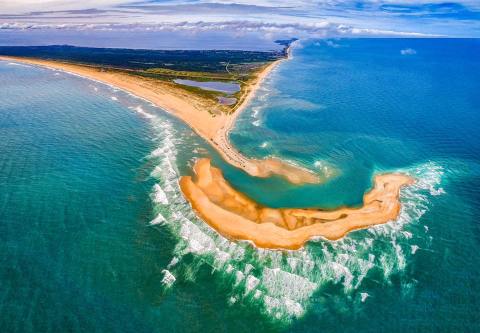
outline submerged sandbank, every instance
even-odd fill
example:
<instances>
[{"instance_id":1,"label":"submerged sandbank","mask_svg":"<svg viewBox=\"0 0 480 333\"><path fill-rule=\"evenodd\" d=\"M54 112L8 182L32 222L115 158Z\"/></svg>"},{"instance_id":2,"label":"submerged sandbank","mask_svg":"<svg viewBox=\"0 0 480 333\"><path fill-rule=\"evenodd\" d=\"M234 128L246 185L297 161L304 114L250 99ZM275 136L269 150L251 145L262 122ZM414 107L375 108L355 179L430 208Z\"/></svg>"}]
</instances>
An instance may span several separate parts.
<instances>
[{"instance_id":1,"label":"submerged sandbank","mask_svg":"<svg viewBox=\"0 0 480 333\"><path fill-rule=\"evenodd\" d=\"M70 73L111 85L147 100L182 120L199 135L208 141L228 163L243 170L252 176L261 177L268 177L272 175L279 175L294 183L318 183L322 180L317 174L311 171L277 159L267 159L263 160L251 159L243 155L231 145L228 135L239 113L243 110L255 93L262 81L274 67L284 59L277 60L264 67L256 76L245 85L244 91L237 106L228 112L224 112L221 108L226 106L208 100L200 96L180 88L174 82L161 81L130 74L124 71L112 70L105 70L99 67L48 60L20 57L0 56L0 60L12 61L45 67Z\"/></svg>"},{"instance_id":2,"label":"submerged sandbank","mask_svg":"<svg viewBox=\"0 0 480 333\"><path fill-rule=\"evenodd\" d=\"M316 237L323 237L330 240L340 239L353 230L362 229L394 220L399 215L400 207L399 194L402 187L413 183L414 179L406 175L400 174L383 174L375 176L373 189L364 195L362 208L341 208L329 211L318 209L274 209L262 206L233 188L224 178L221 171L217 168L211 166L209 159L199 159L194 166L195 177L185 176L180 179L180 186L184 195L199 216L218 232L229 239L250 241L260 248L296 250L304 246L307 241Z\"/></svg>"}]
</instances>

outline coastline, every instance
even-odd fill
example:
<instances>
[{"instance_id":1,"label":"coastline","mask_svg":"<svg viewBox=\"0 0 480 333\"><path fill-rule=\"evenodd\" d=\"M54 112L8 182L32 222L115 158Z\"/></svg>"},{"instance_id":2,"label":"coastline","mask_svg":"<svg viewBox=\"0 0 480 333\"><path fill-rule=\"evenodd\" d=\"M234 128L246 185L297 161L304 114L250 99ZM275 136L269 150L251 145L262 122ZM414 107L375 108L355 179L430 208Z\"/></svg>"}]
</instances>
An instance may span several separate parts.
<instances>
[{"instance_id":1,"label":"coastline","mask_svg":"<svg viewBox=\"0 0 480 333\"><path fill-rule=\"evenodd\" d=\"M269 158L262 160L248 159L232 146L229 140L228 135L233 128L238 117L247 107L250 102L255 96L259 88L267 76L278 66L284 61L291 59L291 45L287 50L287 57L275 61L266 66L258 75L254 83L247 86L247 90L246 95L239 106L230 114L223 125L212 139L213 145L220 148L217 149L224 159L228 161L236 161L236 166L245 170L248 174L259 177L265 178L274 175L278 175L282 176L292 183L296 184L309 183L320 183L321 181L318 175L307 169L275 158Z\"/></svg>"},{"instance_id":2,"label":"coastline","mask_svg":"<svg viewBox=\"0 0 480 333\"><path fill-rule=\"evenodd\" d=\"M262 206L234 188L224 179L221 171L217 168L211 166L209 159L199 159L194 166L195 177L185 176L180 178L180 186L183 194L197 214L218 233L229 239L252 242L256 247L261 248L280 250L297 250L303 247L309 240L320 237L333 241L340 239L353 231L387 223L394 220L398 217L401 206L399 198L401 188L414 183L414 179L406 175L394 173L375 175L373 188L363 196L363 206L356 208L343 207L333 210L284 208L276 209Z\"/></svg>"},{"instance_id":3,"label":"coastline","mask_svg":"<svg viewBox=\"0 0 480 333\"><path fill-rule=\"evenodd\" d=\"M244 97L240 104L229 113L214 111L218 105L210 103L192 93L181 89L175 83L156 80L135 76L122 72L109 70L105 71L99 67L32 58L5 56L0 56L0 60L17 62L61 71L106 84L125 91L148 101L180 119L190 127L200 136L210 143L222 157L228 163L247 172L250 176L265 177L276 175L281 176L295 184L320 182L319 176L307 169L273 158L261 160L251 159L241 154L230 142L228 136L239 114L244 111L263 81L271 72L277 66L283 61L289 59L291 50L287 50L288 57L277 60L267 65L260 71L252 82L246 85Z\"/></svg>"},{"instance_id":4,"label":"coastline","mask_svg":"<svg viewBox=\"0 0 480 333\"><path fill-rule=\"evenodd\" d=\"M255 246L262 248L296 250L302 247L313 238L321 237L331 240L341 239L351 231L389 222L398 216L400 209L399 193L401 187L413 183L413 179L408 176L397 174L376 175L373 189L364 195L364 205L360 208L340 208L333 211L325 211L318 209L274 209L262 206L230 186L219 169L210 166L210 159L201 159L196 162L194 169L195 177L183 176L180 180L180 187L184 196L198 215L217 232L230 239L251 241ZM36 59L0 56L0 60L19 62L65 72L118 88L150 102L182 120L217 150L225 161L243 170L253 176L264 177L279 175L284 177L293 183L318 182L319 178L308 170L273 158L262 160L249 159L234 148L228 139L228 135L240 113L244 111L264 80L285 58L277 60L264 67L250 83L246 84L244 97L232 112L216 114L207 108L214 106L207 104L205 99L183 90L173 83L144 78L113 70L105 70L99 67Z\"/></svg>"}]
</instances>

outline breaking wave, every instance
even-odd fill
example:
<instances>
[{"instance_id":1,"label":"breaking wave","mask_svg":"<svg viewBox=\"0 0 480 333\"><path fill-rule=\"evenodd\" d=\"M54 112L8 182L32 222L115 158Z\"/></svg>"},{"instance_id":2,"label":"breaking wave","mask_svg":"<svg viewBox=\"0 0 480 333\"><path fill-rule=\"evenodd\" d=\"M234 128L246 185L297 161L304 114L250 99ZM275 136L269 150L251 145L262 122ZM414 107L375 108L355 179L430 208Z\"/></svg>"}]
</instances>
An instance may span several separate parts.
<instances>
[{"instance_id":1,"label":"breaking wave","mask_svg":"<svg viewBox=\"0 0 480 333\"><path fill-rule=\"evenodd\" d=\"M445 193L441 186L443 167L431 162L401 171L416 177L416 183L401 190L402 208L398 218L390 223L355 232L341 240L334 242L319 240L309 242L306 247L298 251L275 251L255 248L247 242L232 242L219 235L197 217L183 197L178 186L179 173L176 164L178 144L182 142L182 136L168 121L158 122L154 125L159 129L158 145L148 158L156 163L151 175L157 183L152 190L152 199L155 205L155 217L150 224L160 228L167 228L177 239L172 260L165 269L162 284L170 289L180 277L195 282L195 272L204 265L210 267L219 283L228 285L230 292L225 301L232 306L240 302L256 306L267 316L276 320L286 321L303 316L311 304L314 295L332 286L339 287L348 298L360 304L368 302L370 295L364 285L364 281L381 277L380 283L389 285L393 276L403 279L405 285L414 284L405 273L406 268L417 252L428 247L428 226L421 226L421 218L429 208L431 197ZM193 256L194 260L183 260L187 256ZM193 153L200 151L199 147L193 147Z\"/></svg>"},{"instance_id":2,"label":"breaking wave","mask_svg":"<svg viewBox=\"0 0 480 333\"><path fill-rule=\"evenodd\" d=\"M129 109L133 110L139 114L143 117L148 119L152 119L156 117L152 114L145 111L144 110L140 104L139 106L133 107L129 107Z\"/></svg>"},{"instance_id":3,"label":"breaking wave","mask_svg":"<svg viewBox=\"0 0 480 333\"><path fill-rule=\"evenodd\" d=\"M149 226L153 228L164 228L176 238L176 244L170 261L162 271L162 278L159 282L167 292L180 280L195 281L199 267L207 267L213 271L217 283L227 286L230 291L225 300L229 306L235 306L239 303L256 307L268 317L277 321L288 322L292 319L302 317L314 303L318 304L332 296L331 289L340 290L343 300L361 305L369 302L370 297L375 297L366 285L366 281L389 285L394 277L401 280L404 286L414 285L415 281L405 272L418 251L427 250L431 241L428 226L422 224L422 217L429 209L433 197L446 193L441 186L444 171L442 167L433 161L400 171L411 174L418 181L401 191L402 208L398 218L390 223L355 232L339 241L332 242L319 239L308 243L305 248L298 251L277 251L254 248L249 242L232 242L224 238L198 219L180 192L178 181L180 175L177 160L182 151L188 151L188 158L203 156L207 151L200 144L191 139L192 133L178 129L168 117L159 116L143 104L129 107L151 123L154 134L155 149L146 157L151 168L150 176L154 181L151 194L154 211ZM324 170L328 165L321 160L314 163L317 169Z\"/></svg>"},{"instance_id":4,"label":"breaking wave","mask_svg":"<svg viewBox=\"0 0 480 333\"><path fill-rule=\"evenodd\" d=\"M14 62L8 62L7 65L14 66L25 67L29 68L33 66L31 66L26 64Z\"/></svg>"}]
</instances>

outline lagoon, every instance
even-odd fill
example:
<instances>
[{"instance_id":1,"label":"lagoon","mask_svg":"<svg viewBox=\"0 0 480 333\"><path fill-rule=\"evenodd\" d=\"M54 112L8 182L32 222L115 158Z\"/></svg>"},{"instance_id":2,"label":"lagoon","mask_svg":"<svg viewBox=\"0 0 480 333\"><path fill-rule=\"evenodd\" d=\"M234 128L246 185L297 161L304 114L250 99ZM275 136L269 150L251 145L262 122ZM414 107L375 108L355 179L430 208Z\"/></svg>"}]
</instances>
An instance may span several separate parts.
<instances>
[{"instance_id":1,"label":"lagoon","mask_svg":"<svg viewBox=\"0 0 480 333\"><path fill-rule=\"evenodd\" d=\"M228 94L233 94L240 91L240 86L238 83L232 82L205 81L197 81L182 79L175 79L174 82L178 84L190 86L199 88L205 90L220 92Z\"/></svg>"}]
</instances>

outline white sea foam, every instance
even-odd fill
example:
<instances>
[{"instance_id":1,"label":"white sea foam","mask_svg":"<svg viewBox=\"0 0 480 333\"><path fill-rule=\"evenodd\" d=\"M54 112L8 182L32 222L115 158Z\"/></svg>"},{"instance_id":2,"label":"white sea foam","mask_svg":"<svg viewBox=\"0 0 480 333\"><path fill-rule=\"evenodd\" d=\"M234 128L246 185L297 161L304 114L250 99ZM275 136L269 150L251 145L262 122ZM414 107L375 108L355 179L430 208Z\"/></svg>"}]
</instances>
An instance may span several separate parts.
<instances>
[{"instance_id":1,"label":"white sea foam","mask_svg":"<svg viewBox=\"0 0 480 333\"><path fill-rule=\"evenodd\" d=\"M352 282L354 278L348 267L343 265L336 262L331 262L329 268L332 269L335 282L339 283L343 283L345 289L351 289L352 287Z\"/></svg>"},{"instance_id":2,"label":"white sea foam","mask_svg":"<svg viewBox=\"0 0 480 333\"><path fill-rule=\"evenodd\" d=\"M8 62L7 65L16 66L22 67L26 67L28 68L32 67L32 66L25 64L22 63Z\"/></svg>"},{"instance_id":3,"label":"white sea foam","mask_svg":"<svg viewBox=\"0 0 480 333\"><path fill-rule=\"evenodd\" d=\"M267 267L263 271L263 286L268 290L270 295L288 297L289 299L298 300L304 299L310 296L317 286L306 278L301 276L284 271L279 268L272 269Z\"/></svg>"},{"instance_id":4,"label":"white sea foam","mask_svg":"<svg viewBox=\"0 0 480 333\"><path fill-rule=\"evenodd\" d=\"M118 101L118 98L114 96L111 96L111 99L114 101Z\"/></svg>"},{"instance_id":5,"label":"white sea foam","mask_svg":"<svg viewBox=\"0 0 480 333\"><path fill-rule=\"evenodd\" d=\"M416 253L419 248L419 246L415 245L411 245L411 253L412 255Z\"/></svg>"},{"instance_id":6,"label":"white sea foam","mask_svg":"<svg viewBox=\"0 0 480 333\"><path fill-rule=\"evenodd\" d=\"M246 275L249 274L252 269L254 269L254 266L249 263L247 263L244 268L244 272Z\"/></svg>"},{"instance_id":7,"label":"white sea foam","mask_svg":"<svg viewBox=\"0 0 480 333\"><path fill-rule=\"evenodd\" d=\"M365 281L372 276L384 276L378 283L389 284L394 275L405 284L414 284L404 272L418 249L429 245L421 243L424 234L420 219L429 209L432 196L444 193L440 186L444 169L434 163L429 163L406 170L399 170L415 177L418 182L401 190L402 207L398 218L390 223L373 227L335 242L319 240L299 251L284 252L256 249L243 242L238 243L227 240L197 218L181 194L178 185L178 169L176 163L177 150L182 140L168 121L160 121L156 119L152 123L158 135L155 139L156 148L148 157L156 163L152 175L157 183L154 187L152 197L159 195L157 211L162 210L161 222L177 236L178 243L175 247L172 260L166 269L173 275L181 276L185 279L193 280L200 265L207 265L217 272L215 276L231 286L231 293L226 301L234 307L240 302L251 302L256 306L260 306L267 315L283 320L302 316L308 307L313 293L330 285L341 286L346 295L360 295L360 302L365 302L370 295L365 292L359 293ZM188 254L193 254L194 262L182 260ZM327 164L319 160L314 166L321 169ZM422 231L419 236L416 224ZM176 274L177 269L182 273Z\"/></svg>"},{"instance_id":8,"label":"white sea foam","mask_svg":"<svg viewBox=\"0 0 480 333\"><path fill-rule=\"evenodd\" d=\"M215 266L220 267L221 267L231 258L230 254L221 250L217 248L217 250L215 254Z\"/></svg>"},{"instance_id":9,"label":"white sea foam","mask_svg":"<svg viewBox=\"0 0 480 333\"><path fill-rule=\"evenodd\" d=\"M145 118L150 119L156 118L155 117L154 115L147 112L139 105L140 106L133 107L129 107L129 109L133 110Z\"/></svg>"},{"instance_id":10,"label":"white sea foam","mask_svg":"<svg viewBox=\"0 0 480 333\"><path fill-rule=\"evenodd\" d=\"M261 110L261 107L259 106L254 106L256 107L252 107L252 117L258 119L259 114Z\"/></svg>"},{"instance_id":11,"label":"white sea foam","mask_svg":"<svg viewBox=\"0 0 480 333\"><path fill-rule=\"evenodd\" d=\"M404 238L411 239L413 236L414 235L410 232L406 231L402 231L402 234L406 237Z\"/></svg>"},{"instance_id":12,"label":"white sea foam","mask_svg":"<svg viewBox=\"0 0 480 333\"><path fill-rule=\"evenodd\" d=\"M167 269L171 269L173 267L179 262L179 258L175 257L174 256L168 265L167 264Z\"/></svg>"},{"instance_id":13,"label":"white sea foam","mask_svg":"<svg viewBox=\"0 0 480 333\"><path fill-rule=\"evenodd\" d=\"M253 125L257 127L261 125L261 121L260 120L256 120L252 122Z\"/></svg>"},{"instance_id":14,"label":"white sea foam","mask_svg":"<svg viewBox=\"0 0 480 333\"><path fill-rule=\"evenodd\" d=\"M165 205L167 205L169 202L165 192L164 192L162 188L159 184L155 184L154 187L154 191L153 200L155 203L159 203Z\"/></svg>"},{"instance_id":15,"label":"white sea foam","mask_svg":"<svg viewBox=\"0 0 480 333\"><path fill-rule=\"evenodd\" d=\"M167 183L164 189L165 192L174 192L176 189L169 183Z\"/></svg>"},{"instance_id":16,"label":"white sea foam","mask_svg":"<svg viewBox=\"0 0 480 333\"><path fill-rule=\"evenodd\" d=\"M150 225L160 225L165 223L166 221L165 217L160 213L158 213L157 217L150 222Z\"/></svg>"},{"instance_id":17,"label":"white sea foam","mask_svg":"<svg viewBox=\"0 0 480 333\"><path fill-rule=\"evenodd\" d=\"M241 284L240 283L245 277L245 275L240 271L236 271L235 274L235 285Z\"/></svg>"},{"instance_id":18,"label":"white sea foam","mask_svg":"<svg viewBox=\"0 0 480 333\"><path fill-rule=\"evenodd\" d=\"M299 263L299 259L291 257L290 257L286 259L288 260L287 261L290 266L290 269L293 271L295 271L297 266Z\"/></svg>"},{"instance_id":19,"label":"white sea foam","mask_svg":"<svg viewBox=\"0 0 480 333\"><path fill-rule=\"evenodd\" d=\"M168 287L171 287L176 280L175 276L168 270L165 269L161 271L164 275L161 281L161 283Z\"/></svg>"},{"instance_id":20,"label":"white sea foam","mask_svg":"<svg viewBox=\"0 0 480 333\"><path fill-rule=\"evenodd\" d=\"M367 293L360 293L361 297L361 301L363 304L370 295Z\"/></svg>"},{"instance_id":21,"label":"white sea foam","mask_svg":"<svg viewBox=\"0 0 480 333\"><path fill-rule=\"evenodd\" d=\"M333 168L326 163L325 161L318 160L314 162L314 167L320 170L324 175L327 178L332 176L334 172Z\"/></svg>"},{"instance_id":22,"label":"white sea foam","mask_svg":"<svg viewBox=\"0 0 480 333\"><path fill-rule=\"evenodd\" d=\"M257 287L260 282L260 280L256 277L252 275L248 275L246 279L246 283L245 290L246 288L246 293L248 293L252 291Z\"/></svg>"},{"instance_id":23,"label":"white sea foam","mask_svg":"<svg viewBox=\"0 0 480 333\"><path fill-rule=\"evenodd\" d=\"M177 176L173 168L163 165L165 164L159 164L161 165L157 165L151 173L150 175L155 178L163 179L166 181L174 179L176 179Z\"/></svg>"},{"instance_id":24,"label":"white sea foam","mask_svg":"<svg viewBox=\"0 0 480 333\"><path fill-rule=\"evenodd\" d=\"M189 253L204 254L208 253L212 253L216 248L215 244L212 238L205 233L195 224L180 214L180 218L178 219L182 222L180 229L180 235L186 242L187 248L186 246L185 252Z\"/></svg>"},{"instance_id":25,"label":"white sea foam","mask_svg":"<svg viewBox=\"0 0 480 333\"><path fill-rule=\"evenodd\" d=\"M301 304L285 297L278 298L267 296L264 297L265 306L267 310L270 314L274 315L275 318L280 319L287 314L292 316L299 317L304 314L304 310Z\"/></svg>"},{"instance_id":26,"label":"white sea foam","mask_svg":"<svg viewBox=\"0 0 480 333\"><path fill-rule=\"evenodd\" d=\"M168 147L163 146L154 150L149 156L152 157L159 157L167 153L169 149Z\"/></svg>"}]
</instances>

